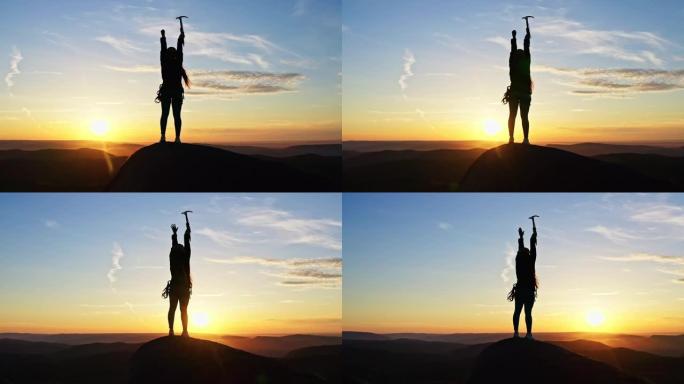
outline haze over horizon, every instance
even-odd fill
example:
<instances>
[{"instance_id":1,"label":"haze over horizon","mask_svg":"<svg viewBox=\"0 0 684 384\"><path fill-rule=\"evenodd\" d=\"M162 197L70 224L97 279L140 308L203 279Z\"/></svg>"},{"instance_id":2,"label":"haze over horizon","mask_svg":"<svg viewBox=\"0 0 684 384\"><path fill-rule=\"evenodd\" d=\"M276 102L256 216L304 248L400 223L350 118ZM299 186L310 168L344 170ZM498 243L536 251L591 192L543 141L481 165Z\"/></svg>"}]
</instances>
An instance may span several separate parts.
<instances>
[{"instance_id":1,"label":"haze over horizon","mask_svg":"<svg viewBox=\"0 0 684 384\"><path fill-rule=\"evenodd\" d=\"M617 6L611 1L549 0L515 3L504 0L488 2L467 1L395 2L348 0L343 9L344 90L343 95L343 140L507 140L508 107L500 102L507 85L511 30L517 29L519 47L525 34L523 15L534 15L531 24L532 75L534 86L530 116L532 142L599 142L652 140L667 141L684 139L684 113L681 108L684 98L684 42L679 21L684 15L682 2L664 1L653 4L628 0ZM518 141L522 136L519 119L516 130Z\"/></svg>"},{"instance_id":2,"label":"haze over horizon","mask_svg":"<svg viewBox=\"0 0 684 384\"><path fill-rule=\"evenodd\" d=\"M37 1L28 6L22 1L10 0L3 5L2 22L6 31L0 37L0 49L5 62L3 89L0 93L0 122L4 128L0 140L91 140L150 143L159 140L160 105L153 102L160 82L159 45L160 30L165 28L169 45L175 46L180 29L175 16L188 15L185 24L186 38L184 63L193 85L187 90L183 110L183 137L190 142L269 142L340 141L340 1L314 2L303 0L264 2L243 1L228 3L212 0L201 1L115 0L93 2L73 1Z\"/></svg>"},{"instance_id":3,"label":"haze over horizon","mask_svg":"<svg viewBox=\"0 0 684 384\"><path fill-rule=\"evenodd\" d=\"M7 225L0 236L0 293L0 332L29 332L48 333L167 332L168 301L160 295L169 278L170 224L177 223L182 237L184 220L179 211L191 209L192 242L191 271L193 278L193 291L189 306L190 333L261 335L303 333L340 333L341 314L341 198L339 194L298 195L286 194L135 194L7 194L0 205Z\"/></svg>"},{"instance_id":4,"label":"haze over horizon","mask_svg":"<svg viewBox=\"0 0 684 384\"><path fill-rule=\"evenodd\" d=\"M518 225L525 229L525 242L528 247L532 223L526 218L534 213L542 216L537 220L539 235L537 269L540 286L534 309L534 329L538 332L595 332L643 334L684 333L684 257L682 253L684 216L684 199L679 195L571 194L374 194L348 194L343 197L345 280L343 330L385 333L400 332L457 333L511 333L513 304L505 298L515 280L515 258Z\"/></svg>"}]
</instances>

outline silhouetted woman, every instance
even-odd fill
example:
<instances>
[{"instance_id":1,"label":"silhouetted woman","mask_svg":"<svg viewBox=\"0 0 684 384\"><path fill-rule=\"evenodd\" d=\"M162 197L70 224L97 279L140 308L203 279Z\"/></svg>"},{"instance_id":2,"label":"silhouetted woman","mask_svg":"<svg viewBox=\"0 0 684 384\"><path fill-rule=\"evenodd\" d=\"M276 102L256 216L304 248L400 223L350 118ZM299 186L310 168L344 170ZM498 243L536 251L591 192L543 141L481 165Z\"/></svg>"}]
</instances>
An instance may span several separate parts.
<instances>
[{"instance_id":1,"label":"silhouetted woman","mask_svg":"<svg viewBox=\"0 0 684 384\"><path fill-rule=\"evenodd\" d=\"M186 230L184 236L184 244L179 244L177 240L177 232L178 228L175 224L171 225L172 233L172 245L169 257L170 263L171 278L163 292L162 296L170 299L170 305L168 313L169 337L174 335L174 323L175 311L179 302L183 329L182 335L187 337L188 333L187 329L188 319L187 309L191 293L192 283L190 273L190 257L191 253L190 242L191 239L189 222L186 214Z\"/></svg>"},{"instance_id":2,"label":"silhouetted woman","mask_svg":"<svg viewBox=\"0 0 684 384\"><path fill-rule=\"evenodd\" d=\"M521 117L524 136L523 144L529 144L529 122L528 115L531 102L532 86L530 71L531 62L530 47L530 32L528 23L524 40L524 50L517 49L516 31L512 30L511 49L509 60L509 69L510 85L502 101L509 104L509 117L508 121L509 139L509 143L514 143L514 135L515 123L518 107L520 108Z\"/></svg>"},{"instance_id":3,"label":"silhouetted woman","mask_svg":"<svg viewBox=\"0 0 684 384\"><path fill-rule=\"evenodd\" d=\"M177 42L177 48L167 46L165 34L165 30L161 30L161 50L160 55L161 69L163 82L158 91L156 101L161 103L162 109L162 113L160 121L161 135L160 142L164 143L166 140L165 135L168 116L170 107L172 106L175 126L175 142L180 144L180 137L182 124L181 117L181 112L184 96L184 92L182 81L189 87L190 85L189 78L183 66L183 58L184 32L181 18L181 33Z\"/></svg>"},{"instance_id":4,"label":"silhouetted woman","mask_svg":"<svg viewBox=\"0 0 684 384\"><path fill-rule=\"evenodd\" d=\"M524 306L527 333L526 338L532 339L532 310L536 297L538 284L535 271L537 235L536 226L533 217L533 233L530 239L530 249L524 248L524 231L519 227L518 251L516 257L516 273L517 281L511 290L508 295L508 300L516 302L513 317L514 337L519 337L518 331L520 314Z\"/></svg>"}]
</instances>

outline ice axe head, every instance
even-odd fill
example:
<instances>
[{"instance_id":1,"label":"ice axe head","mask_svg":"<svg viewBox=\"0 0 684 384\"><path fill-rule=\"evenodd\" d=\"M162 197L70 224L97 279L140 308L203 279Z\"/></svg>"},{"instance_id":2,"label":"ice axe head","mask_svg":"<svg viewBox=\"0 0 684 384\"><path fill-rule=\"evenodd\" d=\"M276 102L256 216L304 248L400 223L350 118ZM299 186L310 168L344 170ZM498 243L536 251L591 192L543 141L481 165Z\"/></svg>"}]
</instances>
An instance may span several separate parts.
<instances>
[{"instance_id":1,"label":"ice axe head","mask_svg":"<svg viewBox=\"0 0 684 384\"><path fill-rule=\"evenodd\" d=\"M181 214L185 215L186 219L187 218L187 214L190 213L194 212L190 210L186 210L186 211L181 212Z\"/></svg>"},{"instance_id":2,"label":"ice axe head","mask_svg":"<svg viewBox=\"0 0 684 384\"><path fill-rule=\"evenodd\" d=\"M538 215L532 215L534 216L530 216L529 219L534 220L536 218L541 217Z\"/></svg>"},{"instance_id":3,"label":"ice axe head","mask_svg":"<svg viewBox=\"0 0 684 384\"><path fill-rule=\"evenodd\" d=\"M529 16L525 16L521 18L524 19L527 23L529 18L534 18L534 16L528 15Z\"/></svg>"},{"instance_id":4,"label":"ice axe head","mask_svg":"<svg viewBox=\"0 0 684 384\"><path fill-rule=\"evenodd\" d=\"M188 16L179 16L175 18L182 22L183 17L184 18L188 18Z\"/></svg>"}]
</instances>

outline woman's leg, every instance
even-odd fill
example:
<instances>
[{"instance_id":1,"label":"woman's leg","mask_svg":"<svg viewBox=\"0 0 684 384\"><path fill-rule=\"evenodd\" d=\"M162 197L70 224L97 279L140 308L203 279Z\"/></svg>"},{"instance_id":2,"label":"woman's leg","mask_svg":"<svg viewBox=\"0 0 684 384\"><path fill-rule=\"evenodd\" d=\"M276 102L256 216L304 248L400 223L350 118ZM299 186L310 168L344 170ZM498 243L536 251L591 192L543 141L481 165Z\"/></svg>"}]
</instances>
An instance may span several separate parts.
<instances>
[{"instance_id":1,"label":"woman's leg","mask_svg":"<svg viewBox=\"0 0 684 384\"><path fill-rule=\"evenodd\" d=\"M532 310L534 303L534 298L532 297L531 299L527 301L524 305L525 309L525 319L527 332L527 336L528 338L532 338Z\"/></svg>"},{"instance_id":2,"label":"woman's leg","mask_svg":"<svg viewBox=\"0 0 684 384\"><path fill-rule=\"evenodd\" d=\"M509 139L509 143L514 143L514 135L515 121L517 114L518 107L519 101L517 97L511 95L509 102L509 117L508 121Z\"/></svg>"},{"instance_id":3,"label":"woman's leg","mask_svg":"<svg viewBox=\"0 0 684 384\"><path fill-rule=\"evenodd\" d=\"M514 337L518 337L519 319L523 306L523 301L519 299L516 296L515 301L515 307L513 317L514 333Z\"/></svg>"},{"instance_id":4,"label":"woman's leg","mask_svg":"<svg viewBox=\"0 0 684 384\"><path fill-rule=\"evenodd\" d=\"M173 327L174 329L174 321L175 313L178 302L178 296L174 295L175 294L170 294L169 297L169 302L170 306L169 307L168 316L169 334L170 336L174 334Z\"/></svg>"},{"instance_id":5,"label":"woman's leg","mask_svg":"<svg viewBox=\"0 0 684 384\"><path fill-rule=\"evenodd\" d=\"M162 112L160 120L161 137L160 142L164 142L165 140L165 135L167 122L171 103L171 100L167 98L162 98L161 101Z\"/></svg>"},{"instance_id":6,"label":"woman's leg","mask_svg":"<svg viewBox=\"0 0 684 384\"><path fill-rule=\"evenodd\" d=\"M173 113L175 126L176 142L180 142L180 137L182 125L181 114L181 110L183 102L183 97L182 95L179 97L174 97L172 103Z\"/></svg>"},{"instance_id":7,"label":"woman's leg","mask_svg":"<svg viewBox=\"0 0 684 384\"><path fill-rule=\"evenodd\" d=\"M188 327L188 318L187 309L189 302L190 297L189 292L185 294L180 298L181 313L181 317L183 329L183 336L188 336L187 325Z\"/></svg>"},{"instance_id":8,"label":"woman's leg","mask_svg":"<svg viewBox=\"0 0 684 384\"><path fill-rule=\"evenodd\" d=\"M531 98L524 98L520 103L520 110L523 130L524 136L524 143L529 145L529 138L528 140L529 130L529 121L528 116L531 102Z\"/></svg>"}]
</instances>

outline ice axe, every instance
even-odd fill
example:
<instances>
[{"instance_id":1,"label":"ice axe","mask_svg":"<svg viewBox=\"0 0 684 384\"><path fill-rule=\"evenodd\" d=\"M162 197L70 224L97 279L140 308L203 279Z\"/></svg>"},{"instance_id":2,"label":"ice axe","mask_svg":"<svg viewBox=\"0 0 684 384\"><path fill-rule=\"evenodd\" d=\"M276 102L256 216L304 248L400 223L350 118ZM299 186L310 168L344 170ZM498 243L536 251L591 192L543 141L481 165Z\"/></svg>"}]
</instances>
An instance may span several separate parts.
<instances>
[{"instance_id":1,"label":"ice axe","mask_svg":"<svg viewBox=\"0 0 684 384\"><path fill-rule=\"evenodd\" d=\"M534 16L529 15L527 16L522 17L526 22L526 26L529 31L529 18L534 18Z\"/></svg>"},{"instance_id":2,"label":"ice axe","mask_svg":"<svg viewBox=\"0 0 684 384\"><path fill-rule=\"evenodd\" d=\"M184 18L188 18L188 16L179 16L175 18L178 19L180 22L180 26L182 32L183 30L183 23L182 19Z\"/></svg>"},{"instance_id":3,"label":"ice axe","mask_svg":"<svg viewBox=\"0 0 684 384\"><path fill-rule=\"evenodd\" d=\"M180 213L183 214L185 216L186 220L187 223L188 219L188 213L193 213L193 211L189 210L187 210Z\"/></svg>"},{"instance_id":4,"label":"ice axe","mask_svg":"<svg viewBox=\"0 0 684 384\"><path fill-rule=\"evenodd\" d=\"M533 215L528 218L531 219L533 223L533 226L535 226L535 218L539 218L541 216L537 215Z\"/></svg>"}]
</instances>

